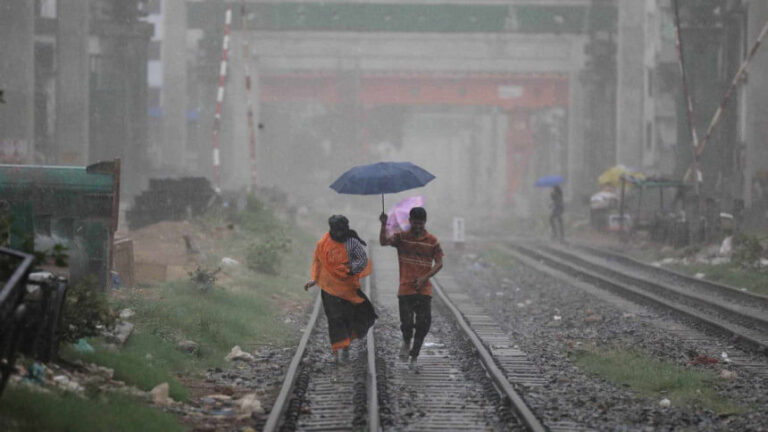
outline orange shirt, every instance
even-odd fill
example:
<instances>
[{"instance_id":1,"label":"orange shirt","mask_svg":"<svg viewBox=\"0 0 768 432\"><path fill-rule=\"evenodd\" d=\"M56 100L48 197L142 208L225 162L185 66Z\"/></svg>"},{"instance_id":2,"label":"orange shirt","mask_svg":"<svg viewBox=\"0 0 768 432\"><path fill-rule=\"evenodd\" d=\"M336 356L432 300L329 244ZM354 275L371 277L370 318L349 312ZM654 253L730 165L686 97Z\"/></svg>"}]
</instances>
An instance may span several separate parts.
<instances>
[{"instance_id":1,"label":"orange shirt","mask_svg":"<svg viewBox=\"0 0 768 432\"><path fill-rule=\"evenodd\" d=\"M357 295L356 291L361 288L360 279L371 274L372 263L369 258L365 268L360 274L348 275L349 269L347 265L348 257L345 244L332 240L328 232L326 233L316 245L311 272L311 278L316 281L322 290L332 295L357 304L361 303L365 300Z\"/></svg>"},{"instance_id":2,"label":"orange shirt","mask_svg":"<svg viewBox=\"0 0 768 432\"><path fill-rule=\"evenodd\" d=\"M429 281L417 292L413 285L414 279L426 275L431 270L434 260L443 257L443 252L437 238L425 230L425 234L421 237L417 238L412 235L410 231L397 233L392 236L391 245L397 248L400 274L400 283L398 291L398 296L415 294L432 295L432 285Z\"/></svg>"}]
</instances>

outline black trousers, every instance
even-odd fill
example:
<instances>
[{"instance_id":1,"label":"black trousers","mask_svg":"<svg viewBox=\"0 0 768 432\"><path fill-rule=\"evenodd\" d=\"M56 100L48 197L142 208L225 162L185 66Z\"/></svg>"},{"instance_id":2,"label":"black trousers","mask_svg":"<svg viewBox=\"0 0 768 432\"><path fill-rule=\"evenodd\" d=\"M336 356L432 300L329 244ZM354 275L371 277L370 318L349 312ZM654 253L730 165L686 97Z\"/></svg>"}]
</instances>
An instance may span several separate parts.
<instances>
[{"instance_id":1,"label":"black trousers","mask_svg":"<svg viewBox=\"0 0 768 432\"><path fill-rule=\"evenodd\" d=\"M552 231L552 239L556 239L563 240L564 238L564 231L562 217L562 212L555 211L551 213L550 219L550 223Z\"/></svg>"},{"instance_id":2,"label":"black trousers","mask_svg":"<svg viewBox=\"0 0 768 432\"><path fill-rule=\"evenodd\" d=\"M411 357L417 357L419 353L424 340L431 326L431 296L418 294L398 296L399 309L401 325L401 329L404 341L409 342L413 339L413 344L410 353Z\"/></svg>"},{"instance_id":3,"label":"black trousers","mask_svg":"<svg viewBox=\"0 0 768 432\"><path fill-rule=\"evenodd\" d=\"M362 291L358 290L357 295L365 300L363 303L356 304L330 294L321 290L321 298L328 322L328 327L329 337L333 351L348 347L353 339L365 337L369 329L373 324L377 317L373 306L368 298Z\"/></svg>"}]
</instances>

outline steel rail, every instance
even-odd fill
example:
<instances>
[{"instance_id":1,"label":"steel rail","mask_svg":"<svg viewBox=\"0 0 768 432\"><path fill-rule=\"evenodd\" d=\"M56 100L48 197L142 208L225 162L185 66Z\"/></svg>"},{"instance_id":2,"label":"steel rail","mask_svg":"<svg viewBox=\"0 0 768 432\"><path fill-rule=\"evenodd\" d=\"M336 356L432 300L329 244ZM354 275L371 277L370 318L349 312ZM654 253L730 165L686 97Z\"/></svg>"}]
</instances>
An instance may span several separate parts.
<instances>
[{"instance_id":1,"label":"steel rail","mask_svg":"<svg viewBox=\"0 0 768 432\"><path fill-rule=\"evenodd\" d=\"M313 309L306 327L293 358L286 373L280 392L271 411L263 430L265 432L272 432L276 431L284 414L298 375L300 363L305 353L309 338L313 332L319 314L321 303L320 289L318 289Z\"/></svg>"},{"instance_id":2,"label":"steel rail","mask_svg":"<svg viewBox=\"0 0 768 432\"><path fill-rule=\"evenodd\" d=\"M630 275L605 265L594 262L561 249L545 246L546 252L585 269L590 269L613 278L619 281L644 288L663 296L670 295L704 307L713 309L721 314L737 321L745 320L756 326L760 326L764 329L768 329L768 317L764 315L760 316L750 310L742 310L734 305L717 301L722 299L715 299L703 297L701 295L672 286L657 282L642 276Z\"/></svg>"},{"instance_id":3,"label":"steel rail","mask_svg":"<svg viewBox=\"0 0 768 432\"><path fill-rule=\"evenodd\" d=\"M639 300L694 320L716 332L723 333L731 337L752 349L761 352L768 352L768 340L761 340L756 334L750 335L730 324L707 316L687 306L670 304L669 300L647 292L641 289L620 283L610 278L579 267L571 263L564 262L544 252L528 247L517 244L510 251L513 256L522 262L541 271L546 267L552 273L557 273L571 277L578 275L583 282L587 281L624 297L629 297L635 300ZM544 264L538 261L548 262L548 264Z\"/></svg>"},{"instance_id":4,"label":"steel rail","mask_svg":"<svg viewBox=\"0 0 768 432\"><path fill-rule=\"evenodd\" d=\"M465 334L473 344L488 374L497 387L509 402L521 421L527 429L532 432L543 432L548 430L530 409L522 398L515 390L502 371L496 364L494 358L465 319L462 314L445 293L440 286L439 282L434 278L432 279L433 291L436 292L441 300L452 313L456 321Z\"/></svg>"},{"instance_id":5,"label":"steel rail","mask_svg":"<svg viewBox=\"0 0 768 432\"><path fill-rule=\"evenodd\" d=\"M654 266L635 259L629 256L619 253L605 250L582 244L575 244L576 247L594 255L610 260L614 260L618 262L644 269L648 271L658 273L675 279L681 282L698 286L716 294L728 296L737 297L746 302L759 303L761 307L768 309L768 296L762 295L747 291L743 291L737 287L702 279L698 279L673 270Z\"/></svg>"},{"instance_id":6,"label":"steel rail","mask_svg":"<svg viewBox=\"0 0 768 432\"><path fill-rule=\"evenodd\" d=\"M380 429L380 423L378 393L378 389L376 365L376 357L374 335L374 326L369 329L366 339L367 359L367 374L366 379L368 406L368 432L378 432ZM365 292L372 302L371 284L371 280L374 274L370 274L365 281Z\"/></svg>"}]
</instances>

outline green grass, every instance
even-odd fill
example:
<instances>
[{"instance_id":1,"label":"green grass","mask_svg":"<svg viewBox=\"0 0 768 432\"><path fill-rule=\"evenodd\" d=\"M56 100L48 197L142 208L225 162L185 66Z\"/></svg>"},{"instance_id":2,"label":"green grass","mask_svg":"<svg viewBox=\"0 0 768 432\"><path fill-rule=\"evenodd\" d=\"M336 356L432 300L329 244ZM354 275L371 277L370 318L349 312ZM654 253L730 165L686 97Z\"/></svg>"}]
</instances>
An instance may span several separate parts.
<instances>
[{"instance_id":1,"label":"green grass","mask_svg":"<svg viewBox=\"0 0 768 432\"><path fill-rule=\"evenodd\" d=\"M507 253L502 250L500 246L491 245L480 253L480 257L498 267L503 268L513 266L514 262Z\"/></svg>"},{"instance_id":2,"label":"green grass","mask_svg":"<svg viewBox=\"0 0 768 432\"><path fill-rule=\"evenodd\" d=\"M204 267L210 269L216 268L224 256L233 257L242 263L238 266L225 268L217 277L216 286L204 293L187 280L163 283L113 299L114 309L131 308L137 313L129 320L136 325L134 332L119 352L108 352L99 338L90 341L96 350L93 354L78 353L71 349L63 350L64 358L71 360L80 359L115 369L115 378L146 391L163 382L169 382L171 398L184 401L189 398L188 392L175 378L179 373L199 378L207 368L223 366L226 362L224 358L236 344L248 352L261 345L289 346L299 337L295 329L284 323L282 305L308 304L313 297L302 289L308 275L312 249L315 241L310 235L277 220L270 209L263 207L258 210L237 214L239 230L229 241L220 241L205 249L207 257ZM283 257L283 262L278 275L265 275L248 269L243 258L248 246L265 236L258 228L284 229L291 241L291 248ZM199 356L178 351L175 344L181 339L188 339L200 344ZM209 226L224 226L227 222L223 215L208 215L203 223Z\"/></svg>"},{"instance_id":3,"label":"green grass","mask_svg":"<svg viewBox=\"0 0 768 432\"><path fill-rule=\"evenodd\" d=\"M737 414L744 411L743 408L718 395L713 384L717 377L712 371L684 367L650 357L640 352L629 349L600 349L594 348L577 351L572 355L576 364L587 371L619 385L626 385L643 396L660 399L665 396L675 405L680 406L691 405L695 407L708 409L720 415Z\"/></svg>"},{"instance_id":4,"label":"green grass","mask_svg":"<svg viewBox=\"0 0 768 432\"><path fill-rule=\"evenodd\" d=\"M46 431L69 432L130 432L134 431L151 432L164 432L183 431L187 429L176 422L173 416L151 407L144 402L125 396L113 394L95 399L84 399L66 394L53 393L47 394L11 385L4 392L0 406L0 430L11 432L31 432Z\"/></svg>"},{"instance_id":5,"label":"green grass","mask_svg":"<svg viewBox=\"0 0 768 432\"><path fill-rule=\"evenodd\" d=\"M750 291L759 294L768 295L768 271L751 270L742 268L738 265L732 264L710 265L702 264L678 265L669 266L672 270L691 275L701 273L705 274L705 279L716 282L718 282L740 288L745 288Z\"/></svg>"}]
</instances>

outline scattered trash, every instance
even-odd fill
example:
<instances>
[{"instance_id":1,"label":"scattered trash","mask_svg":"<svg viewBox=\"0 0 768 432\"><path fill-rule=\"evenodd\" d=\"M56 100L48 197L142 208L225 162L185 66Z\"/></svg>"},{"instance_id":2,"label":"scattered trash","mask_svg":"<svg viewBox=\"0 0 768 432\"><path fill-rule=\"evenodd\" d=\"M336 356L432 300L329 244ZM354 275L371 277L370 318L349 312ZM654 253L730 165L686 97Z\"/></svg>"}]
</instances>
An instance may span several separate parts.
<instances>
[{"instance_id":1,"label":"scattered trash","mask_svg":"<svg viewBox=\"0 0 768 432\"><path fill-rule=\"evenodd\" d=\"M426 348L431 347L444 347L444 344L433 342L425 342L422 346Z\"/></svg>"},{"instance_id":2,"label":"scattered trash","mask_svg":"<svg viewBox=\"0 0 768 432\"><path fill-rule=\"evenodd\" d=\"M252 354L242 351L241 346L234 346L231 351L225 358L228 361L240 360L243 361L254 361L255 359Z\"/></svg>"},{"instance_id":3,"label":"scattered trash","mask_svg":"<svg viewBox=\"0 0 768 432\"><path fill-rule=\"evenodd\" d=\"M706 275L703 273L699 273L701 272L697 273L693 276L697 279L704 279Z\"/></svg>"},{"instance_id":4,"label":"scattered trash","mask_svg":"<svg viewBox=\"0 0 768 432\"><path fill-rule=\"evenodd\" d=\"M504 292L502 291L498 291L494 294L499 297L500 297L504 296Z\"/></svg>"},{"instance_id":5,"label":"scattered trash","mask_svg":"<svg viewBox=\"0 0 768 432\"><path fill-rule=\"evenodd\" d=\"M526 300L525 301L525 305L530 305L534 302L532 300L528 299Z\"/></svg>"},{"instance_id":6,"label":"scattered trash","mask_svg":"<svg viewBox=\"0 0 768 432\"><path fill-rule=\"evenodd\" d=\"M114 329L110 332L105 333L105 340L109 343L113 343L122 346L126 341L131 334L134 328L134 324L126 321L121 321L115 324Z\"/></svg>"},{"instance_id":7,"label":"scattered trash","mask_svg":"<svg viewBox=\"0 0 768 432\"><path fill-rule=\"evenodd\" d=\"M153 401L156 405L160 405L162 406L170 404L172 400L169 396L169 386L167 382L163 382L165 383L160 384L153 388L150 392Z\"/></svg>"},{"instance_id":8,"label":"scattered trash","mask_svg":"<svg viewBox=\"0 0 768 432\"><path fill-rule=\"evenodd\" d=\"M666 408L670 406L671 405L671 401L667 398L665 398L659 401L659 406Z\"/></svg>"},{"instance_id":9,"label":"scattered trash","mask_svg":"<svg viewBox=\"0 0 768 432\"><path fill-rule=\"evenodd\" d=\"M587 323L594 323L602 321L602 317L600 315L594 314L592 314L585 317L584 322Z\"/></svg>"},{"instance_id":10,"label":"scattered trash","mask_svg":"<svg viewBox=\"0 0 768 432\"><path fill-rule=\"evenodd\" d=\"M228 257L223 257L221 260L221 264L224 266L228 267L232 267L236 266L240 264L240 262L232 258Z\"/></svg>"},{"instance_id":11,"label":"scattered trash","mask_svg":"<svg viewBox=\"0 0 768 432\"><path fill-rule=\"evenodd\" d=\"M189 353L195 355L199 355L200 351L200 345L192 340L182 340L177 343L176 348L181 351Z\"/></svg>"},{"instance_id":12,"label":"scattered trash","mask_svg":"<svg viewBox=\"0 0 768 432\"><path fill-rule=\"evenodd\" d=\"M135 315L135 313L132 309L128 308L122 309L119 314L119 318L125 320L130 318Z\"/></svg>"},{"instance_id":13,"label":"scattered trash","mask_svg":"<svg viewBox=\"0 0 768 432\"><path fill-rule=\"evenodd\" d=\"M719 373L720 378L727 380L733 380L737 378L737 376L736 372L731 371L727 370L723 369L725 370L721 370L720 375Z\"/></svg>"},{"instance_id":14,"label":"scattered trash","mask_svg":"<svg viewBox=\"0 0 768 432\"><path fill-rule=\"evenodd\" d=\"M730 258L732 254L733 250L733 236L727 236L722 242L717 254L720 257L726 257Z\"/></svg>"},{"instance_id":15,"label":"scattered trash","mask_svg":"<svg viewBox=\"0 0 768 432\"><path fill-rule=\"evenodd\" d=\"M74 349L78 352L87 353L92 353L95 351L93 347L83 338L80 338L76 343L72 345Z\"/></svg>"},{"instance_id":16,"label":"scattered trash","mask_svg":"<svg viewBox=\"0 0 768 432\"><path fill-rule=\"evenodd\" d=\"M264 410L260 401L257 397L255 393L249 393L244 396L238 401L239 405L239 410L241 414L245 415L250 416L254 414L264 414Z\"/></svg>"},{"instance_id":17,"label":"scattered trash","mask_svg":"<svg viewBox=\"0 0 768 432\"><path fill-rule=\"evenodd\" d=\"M46 367L36 361L28 370L27 380L39 384L44 384L46 377Z\"/></svg>"},{"instance_id":18,"label":"scattered trash","mask_svg":"<svg viewBox=\"0 0 768 432\"><path fill-rule=\"evenodd\" d=\"M687 363L690 365L706 365L719 363L719 360L715 358L704 355L698 355L695 359Z\"/></svg>"},{"instance_id":19,"label":"scattered trash","mask_svg":"<svg viewBox=\"0 0 768 432\"><path fill-rule=\"evenodd\" d=\"M552 320L559 321L563 318L559 315L554 315Z\"/></svg>"},{"instance_id":20,"label":"scattered trash","mask_svg":"<svg viewBox=\"0 0 768 432\"><path fill-rule=\"evenodd\" d=\"M732 361L729 358L727 353L726 352L722 352L721 355L722 361L726 363L730 363Z\"/></svg>"},{"instance_id":21,"label":"scattered trash","mask_svg":"<svg viewBox=\"0 0 768 432\"><path fill-rule=\"evenodd\" d=\"M520 302L515 305L519 308L523 308L527 305L524 303Z\"/></svg>"}]
</instances>

